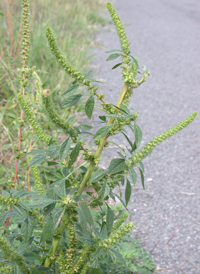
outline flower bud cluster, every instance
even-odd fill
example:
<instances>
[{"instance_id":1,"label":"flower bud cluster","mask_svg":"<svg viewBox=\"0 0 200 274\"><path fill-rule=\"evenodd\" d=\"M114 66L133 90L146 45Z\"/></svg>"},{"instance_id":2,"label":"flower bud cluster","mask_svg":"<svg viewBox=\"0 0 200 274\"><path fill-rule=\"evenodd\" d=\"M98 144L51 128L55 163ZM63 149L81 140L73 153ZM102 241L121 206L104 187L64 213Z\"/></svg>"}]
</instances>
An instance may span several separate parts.
<instances>
[{"instance_id":1,"label":"flower bud cluster","mask_svg":"<svg viewBox=\"0 0 200 274\"><path fill-rule=\"evenodd\" d=\"M86 246L81 253L77 262L76 265L75 264L73 271L75 272L70 272L70 274L79 273L79 271L83 268L85 263L89 257L90 252L92 251L92 247L90 246Z\"/></svg>"},{"instance_id":2,"label":"flower bud cluster","mask_svg":"<svg viewBox=\"0 0 200 274\"><path fill-rule=\"evenodd\" d=\"M85 160L95 164L95 165L99 164L99 157L96 156L93 152L89 151L87 152L85 152L83 153L84 157Z\"/></svg>"},{"instance_id":3,"label":"flower bud cluster","mask_svg":"<svg viewBox=\"0 0 200 274\"><path fill-rule=\"evenodd\" d=\"M48 144L49 143L51 139L43 130L36 120L35 116L31 109L26 102L21 94L18 93L18 100L20 104L21 107L25 113L27 118L29 121L33 129L41 141L42 141Z\"/></svg>"},{"instance_id":4,"label":"flower bud cluster","mask_svg":"<svg viewBox=\"0 0 200 274\"><path fill-rule=\"evenodd\" d=\"M43 195L44 194L44 190L43 185L41 180L39 171L37 167L38 166L31 166L31 168L34 178L35 184L37 188L37 192L38 191L40 195Z\"/></svg>"},{"instance_id":5,"label":"flower bud cluster","mask_svg":"<svg viewBox=\"0 0 200 274\"><path fill-rule=\"evenodd\" d=\"M7 274L12 274L14 271L14 266L8 265L3 264L5 263L0 263L0 273Z\"/></svg>"},{"instance_id":6,"label":"flower bud cluster","mask_svg":"<svg viewBox=\"0 0 200 274\"><path fill-rule=\"evenodd\" d=\"M40 105L40 103L42 92L42 83L39 76L38 75L35 71L32 73L33 77L37 79L35 82L37 90L36 88L36 104Z\"/></svg>"},{"instance_id":7,"label":"flower bud cluster","mask_svg":"<svg viewBox=\"0 0 200 274\"><path fill-rule=\"evenodd\" d=\"M60 116L58 112L56 110L52 100L50 96L49 97L50 91L51 90L47 89L43 91L42 96L42 102L47 114L54 124L58 127L63 129L65 133L69 133L74 142L76 143L78 134L74 127L72 127L71 123L70 123Z\"/></svg>"},{"instance_id":8,"label":"flower bud cluster","mask_svg":"<svg viewBox=\"0 0 200 274\"><path fill-rule=\"evenodd\" d=\"M16 263L23 274L30 274L30 270L26 264L24 260L23 256L18 255L16 251L9 245L7 241L4 237L0 236L0 248L3 252L7 260L11 261L12 263Z\"/></svg>"},{"instance_id":9,"label":"flower bud cluster","mask_svg":"<svg viewBox=\"0 0 200 274\"><path fill-rule=\"evenodd\" d=\"M23 67L25 68L27 67L26 62L28 58L28 51L30 46L29 39L29 9L28 7L29 5L27 0L23 0L22 3L23 8L22 19L22 31L23 35L22 44L22 53L21 51L23 62Z\"/></svg>"},{"instance_id":10,"label":"flower bud cluster","mask_svg":"<svg viewBox=\"0 0 200 274\"><path fill-rule=\"evenodd\" d=\"M132 222L130 222L126 224L121 227L110 236L106 239L101 242L100 243L99 245L105 248L108 248L118 242L128 233L132 230L134 226Z\"/></svg>"},{"instance_id":11,"label":"flower bud cluster","mask_svg":"<svg viewBox=\"0 0 200 274\"><path fill-rule=\"evenodd\" d=\"M149 155L153 150L153 148L160 144L161 142L175 134L181 130L193 121L197 114L197 112L194 112L188 117L184 120L172 128L164 132L163 134L159 135L153 139L148 143L138 152L133 156L132 156L131 160L126 161L126 165L128 166L132 166L135 165L141 161Z\"/></svg>"},{"instance_id":12,"label":"flower bud cluster","mask_svg":"<svg viewBox=\"0 0 200 274\"><path fill-rule=\"evenodd\" d=\"M0 204L5 205L17 205L18 203L18 198L9 197L5 196L0 196Z\"/></svg>"}]
</instances>

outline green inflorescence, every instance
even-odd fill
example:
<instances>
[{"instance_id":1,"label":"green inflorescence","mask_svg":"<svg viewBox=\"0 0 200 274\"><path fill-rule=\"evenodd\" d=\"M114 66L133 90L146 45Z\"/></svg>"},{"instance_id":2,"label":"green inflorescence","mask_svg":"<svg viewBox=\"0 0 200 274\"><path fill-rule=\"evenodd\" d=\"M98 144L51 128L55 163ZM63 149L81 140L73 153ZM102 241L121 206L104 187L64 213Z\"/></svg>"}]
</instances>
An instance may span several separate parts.
<instances>
[{"instance_id":1,"label":"green inflorescence","mask_svg":"<svg viewBox=\"0 0 200 274\"><path fill-rule=\"evenodd\" d=\"M152 149L161 143L161 142L168 138L177 133L188 125L193 121L197 114L197 112L194 112L187 118L172 128L164 132L163 134L159 135L153 139L148 143L139 151L133 156L132 156L131 160L129 160L126 162L127 166L131 166L135 165L140 162L150 154L154 150Z\"/></svg>"},{"instance_id":2,"label":"green inflorescence","mask_svg":"<svg viewBox=\"0 0 200 274\"><path fill-rule=\"evenodd\" d=\"M23 256L18 255L16 251L9 245L7 241L4 237L0 236L0 248L3 252L7 260L9 260L17 265L18 265L19 269L21 270L23 274L30 274L30 270L26 264L24 259Z\"/></svg>"},{"instance_id":3,"label":"green inflorescence","mask_svg":"<svg viewBox=\"0 0 200 274\"><path fill-rule=\"evenodd\" d=\"M117 230L125 221L127 218L129 214L128 212L125 212L114 224L111 230L111 232L113 232Z\"/></svg>"},{"instance_id":4,"label":"green inflorescence","mask_svg":"<svg viewBox=\"0 0 200 274\"><path fill-rule=\"evenodd\" d=\"M18 203L18 198L9 197L5 196L0 196L0 204L5 205L17 205Z\"/></svg>"},{"instance_id":5,"label":"green inflorescence","mask_svg":"<svg viewBox=\"0 0 200 274\"><path fill-rule=\"evenodd\" d=\"M20 104L21 107L25 113L27 118L29 121L33 129L41 141L45 142L45 143L49 144L51 137L48 136L43 130L36 120L35 116L31 109L26 102L21 94L18 94L18 100Z\"/></svg>"},{"instance_id":6,"label":"green inflorescence","mask_svg":"<svg viewBox=\"0 0 200 274\"><path fill-rule=\"evenodd\" d=\"M102 241L99 245L105 248L108 248L118 242L128 233L134 228L134 226L132 222L130 222L126 224L121 227L116 231L108 238Z\"/></svg>"},{"instance_id":7,"label":"green inflorescence","mask_svg":"<svg viewBox=\"0 0 200 274\"><path fill-rule=\"evenodd\" d=\"M50 90L44 90L42 94L42 99L43 105L45 108L46 112L53 123L58 127L63 129L65 133L69 133L75 143L77 140L78 133L71 125L71 123L70 123L60 116L58 112L56 110L51 98L49 94L50 92Z\"/></svg>"},{"instance_id":8,"label":"green inflorescence","mask_svg":"<svg viewBox=\"0 0 200 274\"><path fill-rule=\"evenodd\" d=\"M44 194L44 190L43 185L41 180L39 171L37 167L38 166L31 166L31 168L34 178L35 184L40 195L43 195Z\"/></svg>"}]
</instances>

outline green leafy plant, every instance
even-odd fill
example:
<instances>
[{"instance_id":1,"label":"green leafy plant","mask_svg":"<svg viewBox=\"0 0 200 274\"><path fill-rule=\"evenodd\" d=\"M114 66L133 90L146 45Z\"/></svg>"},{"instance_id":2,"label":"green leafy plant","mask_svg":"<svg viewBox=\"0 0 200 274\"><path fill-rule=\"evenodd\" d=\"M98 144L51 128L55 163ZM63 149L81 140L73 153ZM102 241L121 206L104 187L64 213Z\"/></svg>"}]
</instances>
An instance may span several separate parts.
<instances>
[{"instance_id":1,"label":"green leafy plant","mask_svg":"<svg viewBox=\"0 0 200 274\"><path fill-rule=\"evenodd\" d=\"M142 137L142 132L136 121L139 113L128 108L129 99L134 89L140 86L150 74L144 66L141 78L137 78L139 71L138 59L130 54L129 44L122 24L116 12L109 2L107 8L116 27L122 49L111 50L107 61L121 58L121 62L116 64L113 68L121 67L124 85L116 105L104 101L104 95L97 92L96 80L91 75L91 71L81 73L69 63L59 49L51 28L46 28L46 35L49 46L55 58L66 73L75 79L62 94L62 108L70 108L79 102L80 98L85 99L85 112L89 120L97 103L95 97L99 102L104 115L99 116L100 128L92 136L97 147L95 152L88 148L84 136L91 133L92 126L81 122L78 126L73 123L74 117L63 117L54 102L50 89L43 89L41 80L34 67L29 68L27 64L29 45L29 35L28 0L23 0L23 13L22 22L23 30L22 57L23 63L20 72L20 82L21 88L18 93L18 100L22 110L19 122L19 144L16 150L16 164L14 178L9 181L10 192L3 190L0 196L0 203L2 210L0 217L1 234L0 239L0 270L4 273L64 273L68 274L115 273L150 273L154 272L155 267L149 256L134 239L130 239L130 233L134 226L132 222L125 222L128 216L127 208L131 194L131 183L136 184L137 178L136 170L138 168L144 188L144 168L142 161L164 140L175 134L192 122L197 113L192 114L182 122L154 138L142 148L139 149ZM130 146L125 150L116 144L120 149L119 158L112 159L107 170L99 167L102 150L109 145L109 137L119 133L123 134ZM27 156L33 177L33 182L29 190L23 185L17 184L18 167L23 157ZM60 142L58 136L49 136L40 122L40 114L45 115L65 137L64 141ZM36 144L25 151L20 148L23 143L26 121L31 125L29 129ZM48 185L44 185L40 171L51 167L51 178ZM29 81L35 81L35 95L31 102L27 89ZM125 200L114 191L115 187L125 186ZM110 206L109 198L115 201L119 199L124 209ZM124 127L130 127L134 137L129 138ZM78 155L83 155L84 162L77 164ZM84 87L87 91L77 93L77 87Z\"/></svg>"}]
</instances>

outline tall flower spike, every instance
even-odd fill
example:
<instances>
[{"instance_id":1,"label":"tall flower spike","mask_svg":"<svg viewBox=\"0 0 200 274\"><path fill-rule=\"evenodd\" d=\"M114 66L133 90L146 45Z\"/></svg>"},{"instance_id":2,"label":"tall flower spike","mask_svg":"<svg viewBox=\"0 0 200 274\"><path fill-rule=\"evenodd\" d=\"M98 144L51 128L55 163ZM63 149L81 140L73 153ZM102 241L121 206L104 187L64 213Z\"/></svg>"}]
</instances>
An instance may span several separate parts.
<instances>
[{"instance_id":1,"label":"tall flower spike","mask_svg":"<svg viewBox=\"0 0 200 274\"><path fill-rule=\"evenodd\" d=\"M72 127L70 123L60 116L58 112L56 111L51 98L50 95L50 91L51 90L47 89L43 91L42 95L42 99L43 105L45 108L47 114L52 121L58 128L62 128L66 134L67 133L70 134L70 135L74 140L76 142L78 134L78 132Z\"/></svg>"},{"instance_id":2,"label":"tall flower spike","mask_svg":"<svg viewBox=\"0 0 200 274\"><path fill-rule=\"evenodd\" d=\"M187 118L172 128L164 132L163 134L159 135L153 139L148 143L129 160L126 162L127 166L131 166L135 165L140 162L150 154L153 150L153 148L160 144L163 141L168 138L177 133L188 125L193 121L197 114L197 112L194 112Z\"/></svg>"},{"instance_id":3,"label":"tall flower spike","mask_svg":"<svg viewBox=\"0 0 200 274\"><path fill-rule=\"evenodd\" d=\"M30 274L30 271L24 260L23 256L18 255L16 251L9 245L7 241L4 237L0 236L0 248L3 252L7 260L11 261L12 263L16 263L23 274Z\"/></svg>"},{"instance_id":4,"label":"tall flower spike","mask_svg":"<svg viewBox=\"0 0 200 274\"><path fill-rule=\"evenodd\" d=\"M51 29L48 27L46 30L46 36L51 50L55 57L62 67L66 72L67 73L73 77L80 83L83 85L86 85L88 88L88 90L93 90L95 95L95 93L97 89L97 87L94 87L96 86L89 84L92 83L88 80L86 78L81 72L77 70L69 64L65 58L61 53L56 43L55 38L53 34Z\"/></svg>"},{"instance_id":5,"label":"tall flower spike","mask_svg":"<svg viewBox=\"0 0 200 274\"><path fill-rule=\"evenodd\" d=\"M123 56L123 64L122 69L123 81L126 82L132 82L133 80L135 81L132 76L130 78L131 72L131 60L129 56L130 52L129 43L122 23L114 8L113 7L109 1L107 4L107 8L109 12L114 24L116 27L117 33L120 41L121 47L121 49L123 53L122 58Z\"/></svg>"},{"instance_id":6,"label":"tall flower spike","mask_svg":"<svg viewBox=\"0 0 200 274\"><path fill-rule=\"evenodd\" d=\"M31 168L34 178L35 184L40 195L43 195L44 194L44 190L43 185L41 180L39 171L37 167L38 166L31 166Z\"/></svg>"},{"instance_id":7,"label":"tall flower spike","mask_svg":"<svg viewBox=\"0 0 200 274\"><path fill-rule=\"evenodd\" d=\"M42 129L41 127L36 120L35 116L31 109L26 102L21 94L18 94L18 100L21 106L21 107L25 113L32 127L36 134L39 138L42 141L48 144L50 144L49 143L51 139Z\"/></svg>"},{"instance_id":8,"label":"tall flower spike","mask_svg":"<svg viewBox=\"0 0 200 274\"><path fill-rule=\"evenodd\" d=\"M121 227L110 236L106 239L101 242L100 243L99 245L104 247L107 248L108 248L118 242L121 241L122 238L134 228L134 226L132 222L130 222L126 224Z\"/></svg>"},{"instance_id":9,"label":"tall flower spike","mask_svg":"<svg viewBox=\"0 0 200 274\"><path fill-rule=\"evenodd\" d=\"M27 68L27 62L26 62L28 58L28 53L30 45L29 40L29 7L28 9L29 4L27 0L23 0L22 3L23 8L22 17L22 27L23 27L22 31L23 35L22 44L22 50L21 54L23 61L23 67L24 69Z\"/></svg>"}]
</instances>

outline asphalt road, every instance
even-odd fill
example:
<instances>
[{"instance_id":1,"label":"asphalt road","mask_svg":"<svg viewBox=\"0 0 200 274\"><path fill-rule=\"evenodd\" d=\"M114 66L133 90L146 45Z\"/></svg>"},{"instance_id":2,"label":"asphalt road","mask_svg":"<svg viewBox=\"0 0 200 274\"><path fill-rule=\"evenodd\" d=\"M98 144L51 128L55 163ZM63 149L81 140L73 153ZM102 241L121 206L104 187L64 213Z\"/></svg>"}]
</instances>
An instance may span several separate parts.
<instances>
[{"instance_id":1,"label":"asphalt road","mask_svg":"<svg viewBox=\"0 0 200 274\"><path fill-rule=\"evenodd\" d=\"M152 74L143 85L136 90L129 105L138 111L140 115L138 122L143 132L142 146L153 137L161 133L187 117L194 111L200 111L200 0L195 0L114 0L114 5L121 19L125 24L128 38L131 43L131 50L133 55L139 57L140 66L145 65ZM134 236L139 238L145 248L153 254L153 258L157 266L157 273L188 274L200 274L200 112L194 122L181 132L164 142L144 161L146 190L142 190L140 180L133 192L129 207L135 227ZM106 81L109 85L101 85L101 93L105 92L107 101L116 103L117 97L122 87L120 69L110 70L117 60L106 62L107 55L104 51L112 49L119 48L119 42L113 27L109 26L113 31L107 31L105 27L96 38L97 42L103 46L95 51L95 57L93 64L99 72L97 77ZM103 155L110 159L117 155L115 150L109 148ZM126 140L120 135L114 139L124 145Z\"/></svg>"}]
</instances>

